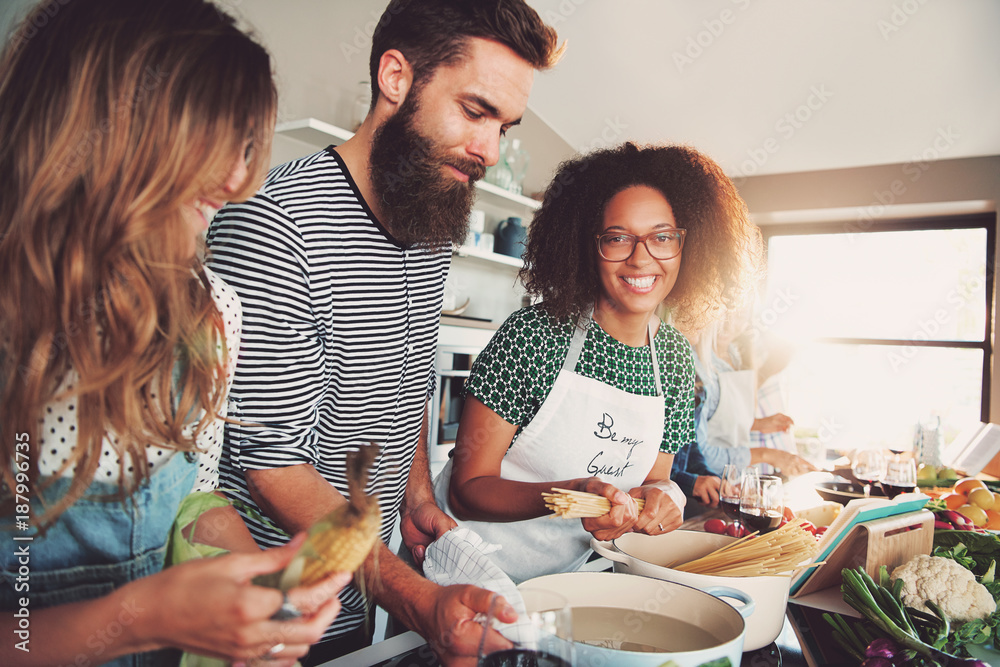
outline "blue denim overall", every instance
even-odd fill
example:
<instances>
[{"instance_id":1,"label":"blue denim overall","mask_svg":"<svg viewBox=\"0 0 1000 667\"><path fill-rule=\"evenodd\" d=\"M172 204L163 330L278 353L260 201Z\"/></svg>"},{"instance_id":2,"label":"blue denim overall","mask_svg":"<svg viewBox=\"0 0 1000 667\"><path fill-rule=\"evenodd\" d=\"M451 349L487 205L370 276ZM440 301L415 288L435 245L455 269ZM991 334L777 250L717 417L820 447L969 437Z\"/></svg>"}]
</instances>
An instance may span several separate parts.
<instances>
[{"instance_id":1,"label":"blue denim overall","mask_svg":"<svg viewBox=\"0 0 1000 667\"><path fill-rule=\"evenodd\" d=\"M0 529L0 539L5 546L0 552L0 608L6 612L20 609L19 598L27 598L29 613L47 607L102 597L129 582L163 570L167 537L181 501L192 489L197 473L196 456L192 453L176 453L147 480L124 502L117 499L118 485L95 481L88 489L86 496L69 507L42 537L35 531L17 531L5 525ZM142 614L148 601L124 603L117 619L109 623L97 624L71 664L90 665L108 664L125 667L176 665L181 653L173 649L123 656L108 663L105 656L125 627ZM58 499L68 490L71 478L59 478L45 492L46 499ZM17 551L26 545L28 549L27 572L18 574L25 556ZM32 498L33 512L40 513L42 505ZM12 538L32 536L32 541L16 541ZM101 495L111 500L97 500Z\"/></svg>"}]
</instances>

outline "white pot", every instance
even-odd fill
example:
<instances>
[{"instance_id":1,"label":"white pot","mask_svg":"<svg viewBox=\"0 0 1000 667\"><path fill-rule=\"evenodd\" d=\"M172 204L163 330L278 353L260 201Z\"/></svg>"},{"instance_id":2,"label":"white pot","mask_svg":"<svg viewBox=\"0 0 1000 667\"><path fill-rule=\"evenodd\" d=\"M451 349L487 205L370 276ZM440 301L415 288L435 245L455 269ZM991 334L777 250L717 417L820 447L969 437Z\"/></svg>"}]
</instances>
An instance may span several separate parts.
<instances>
[{"instance_id":1,"label":"white pot","mask_svg":"<svg viewBox=\"0 0 1000 667\"><path fill-rule=\"evenodd\" d=\"M724 587L716 588L714 594L732 596L745 602L741 611L706 592L676 583L620 573L598 572L571 572L542 576L522 582L518 588L549 590L564 596L574 613L573 628L575 647L574 667L658 667L669 661L678 667L697 667L711 661L728 658L733 666L739 666L742 655L745 629L744 616L752 613L754 602L740 591ZM575 610L582 607L608 608L613 614L619 610L622 625L630 631L652 630L658 638L669 642L687 640L691 626L712 636L704 648L661 652L640 652L589 645L585 641L606 639L629 640L630 636L613 633L591 636L586 633L577 618ZM669 637L671 631L677 632L676 638Z\"/></svg>"},{"instance_id":2,"label":"white pot","mask_svg":"<svg viewBox=\"0 0 1000 667\"><path fill-rule=\"evenodd\" d=\"M780 632L784 621L790 583L790 575L747 577L729 577L694 574L672 569L666 565L686 562L705 555L734 541L732 537L696 531L678 530L653 536L636 533L628 533L610 543L592 539L591 546L596 552L614 562L614 571L675 582L704 590L719 586L728 586L744 592L756 602L756 611L748 618L744 650L757 650L773 642Z\"/></svg>"}]
</instances>

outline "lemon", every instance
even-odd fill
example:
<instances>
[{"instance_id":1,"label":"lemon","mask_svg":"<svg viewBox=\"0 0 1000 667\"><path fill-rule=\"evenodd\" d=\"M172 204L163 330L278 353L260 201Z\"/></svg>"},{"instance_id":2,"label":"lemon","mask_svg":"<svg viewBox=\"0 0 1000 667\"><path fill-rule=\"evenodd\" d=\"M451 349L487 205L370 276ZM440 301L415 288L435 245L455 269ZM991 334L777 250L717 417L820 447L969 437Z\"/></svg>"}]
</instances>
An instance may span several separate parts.
<instances>
[{"instance_id":1,"label":"lemon","mask_svg":"<svg viewBox=\"0 0 1000 667\"><path fill-rule=\"evenodd\" d=\"M983 527L988 522L989 518L984 509L971 505L964 505L955 510L973 522L974 525L978 527Z\"/></svg>"},{"instance_id":2,"label":"lemon","mask_svg":"<svg viewBox=\"0 0 1000 667\"><path fill-rule=\"evenodd\" d=\"M995 506L995 500L994 495L988 488L975 488L968 492L968 498L969 504L976 506L984 510L991 509Z\"/></svg>"}]
</instances>

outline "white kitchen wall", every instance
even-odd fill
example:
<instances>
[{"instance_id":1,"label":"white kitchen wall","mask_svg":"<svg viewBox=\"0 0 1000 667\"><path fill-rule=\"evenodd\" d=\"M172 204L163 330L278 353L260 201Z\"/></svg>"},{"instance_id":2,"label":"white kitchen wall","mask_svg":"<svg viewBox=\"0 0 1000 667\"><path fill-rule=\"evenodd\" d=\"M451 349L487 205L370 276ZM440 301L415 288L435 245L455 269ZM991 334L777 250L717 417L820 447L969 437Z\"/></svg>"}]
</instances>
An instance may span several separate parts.
<instances>
[{"instance_id":1,"label":"white kitchen wall","mask_svg":"<svg viewBox=\"0 0 1000 667\"><path fill-rule=\"evenodd\" d=\"M373 30L388 0L284 0L279 3L272 0L223 0L220 4L236 16L272 53L279 94L279 122L308 117L313 117L351 130L352 107L360 81L369 79L368 62ZM528 108L521 125L510 131L511 138L520 138L531 158L524 191L528 194L542 191L550 179L556 164L573 154L573 148ZM303 147L279 137L275 143L272 163L277 164L303 155Z\"/></svg>"}]
</instances>

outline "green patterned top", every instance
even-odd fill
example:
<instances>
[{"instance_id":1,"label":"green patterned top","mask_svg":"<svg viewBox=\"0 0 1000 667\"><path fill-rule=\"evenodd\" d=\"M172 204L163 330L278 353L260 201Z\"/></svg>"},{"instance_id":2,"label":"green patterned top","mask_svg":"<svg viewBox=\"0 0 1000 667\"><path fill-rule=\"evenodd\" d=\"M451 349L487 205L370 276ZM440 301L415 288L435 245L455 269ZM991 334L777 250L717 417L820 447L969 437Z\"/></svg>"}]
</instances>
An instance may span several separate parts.
<instances>
[{"instance_id":1,"label":"green patterned top","mask_svg":"<svg viewBox=\"0 0 1000 667\"><path fill-rule=\"evenodd\" d=\"M567 320L557 321L537 305L521 309L507 319L474 362L465 390L508 422L518 426L514 440L536 414L550 391L568 352L573 332L573 323ZM690 344L676 329L668 325L660 325L655 340L665 401L664 433L660 451L670 454L676 453L682 446L695 440L694 401L695 372ZM656 392L649 346L633 348L613 338L592 320L575 372L633 394L653 397Z\"/></svg>"}]
</instances>

